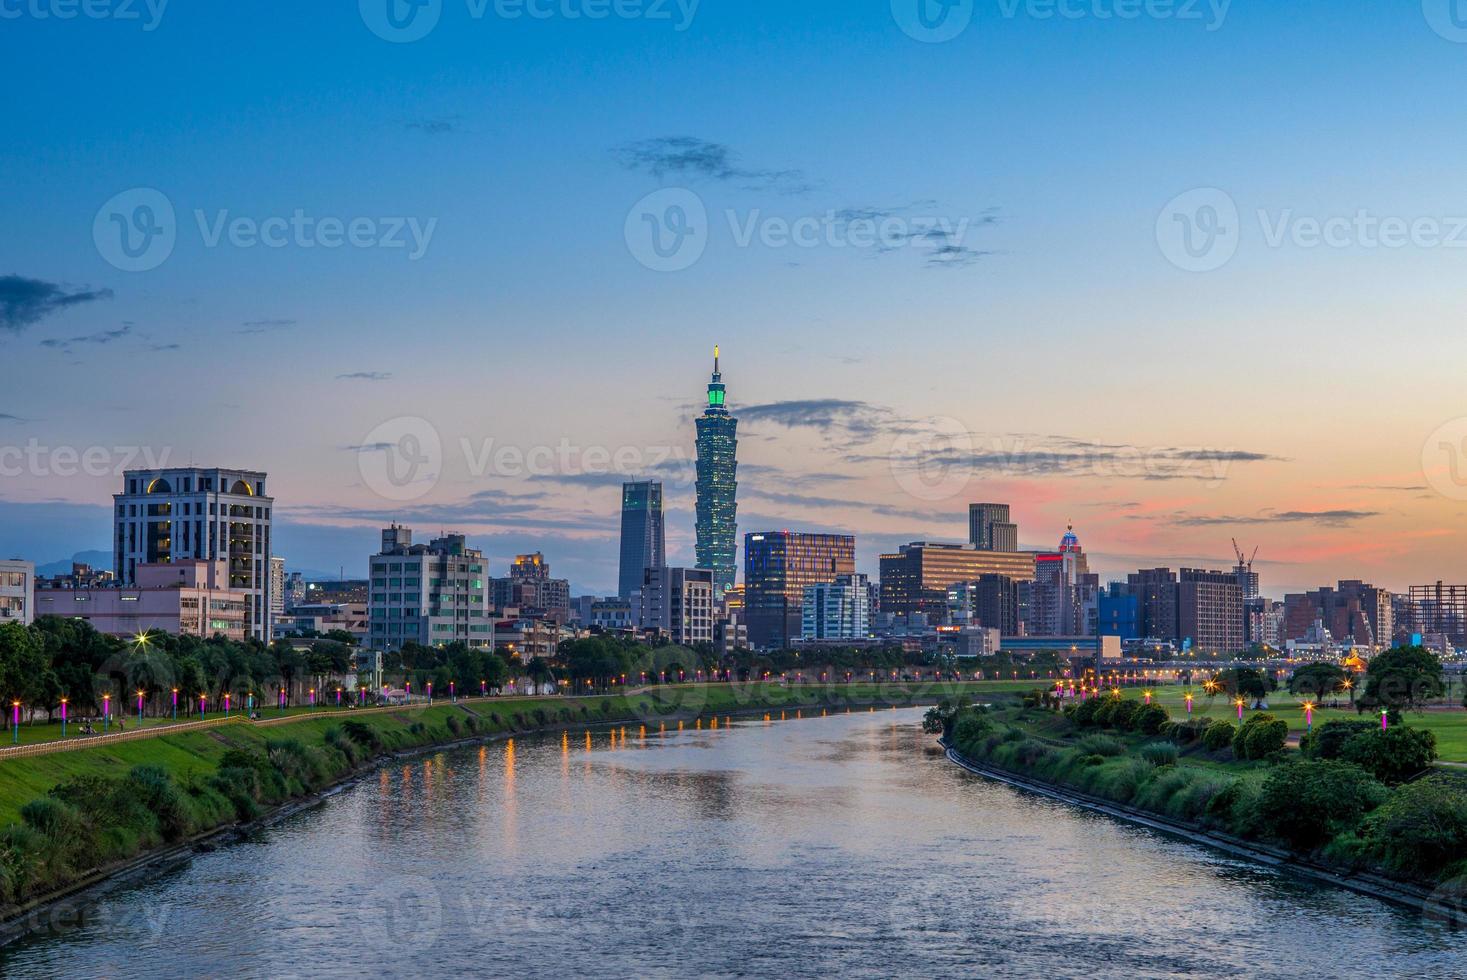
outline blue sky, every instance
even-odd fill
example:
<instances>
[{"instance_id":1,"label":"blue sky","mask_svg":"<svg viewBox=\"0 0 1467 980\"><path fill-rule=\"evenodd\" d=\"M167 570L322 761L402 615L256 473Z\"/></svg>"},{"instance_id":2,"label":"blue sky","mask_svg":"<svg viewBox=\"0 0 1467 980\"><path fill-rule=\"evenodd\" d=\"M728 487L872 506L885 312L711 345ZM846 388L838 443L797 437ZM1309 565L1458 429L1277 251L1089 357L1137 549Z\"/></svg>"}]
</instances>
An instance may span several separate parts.
<instances>
[{"instance_id":1,"label":"blue sky","mask_svg":"<svg viewBox=\"0 0 1467 980\"><path fill-rule=\"evenodd\" d=\"M1143 4L1089 0L1050 18L1045 0L976 2L963 33L941 44L914 40L886 0L794 3L702 0L692 17L585 19L585 0L556 0L550 18L475 16L466 0L444 0L436 27L415 43L388 43L369 29L358 4L165 5L159 19L56 19L57 0L9 1L0 20L6 139L0 142L0 310L0 447L147 448L181 461L268 469L279 505L278 549L298 568L361 567L381 519L468 531L497 562L537 546L584 590L613 586L616 471L522 474L474 466L461 447L632 447L642 469L692 447L691 422L714 342L723 344L732 407L756 408L745 428L742 528L842 528L859 534L863 564L902 540L962 538L968 499L1013 499L1027 545L1053 545L1071 519L1103 570L1229 560L1232 534L1261 545L1271 592L1359 575L1392 587L1464 574L1460 487L1422 457L1461 416L1460 248L1269 245L1267 223L1359 214L1449 223L1467 212L1459 177L1467 131L1453 95L1467 76L1467 47L1432 29L1438 3ZM0 477L0 549L45 562L108 543L105 502L120 480L29 465ZM1180 269L1159 242L1158 218L1180 194L1219 188L1240 212L1236 255L1205 274ZM424 418L445 447L439 480L413 500L384 499L363 476L363 446L383 422ZM646 194L686 190L707 212L702 256L677 272L647 269L629 235ZM117 268L93 234L108 201L131 213L139 188L159 194L175 212L176 242L164 261L141 272ZM266 246L207 240L219 218L257 223L294 216L365 223L373 243L432 228L421 248ZM894 446L950 438L950 421L1010 459L972 461L969 481L941 500L911 489ZM900 248L739 245L736 228L814 216L839 240L863 213L898 223ZM1203 449L1232 461L1218 480L1090 465L1118 454L1157 458ZM673 557L692 560L691 489L671 492ZM1172 16L1104 17L1121 9L1172 11Z\"/></svg>"}]
</instances>

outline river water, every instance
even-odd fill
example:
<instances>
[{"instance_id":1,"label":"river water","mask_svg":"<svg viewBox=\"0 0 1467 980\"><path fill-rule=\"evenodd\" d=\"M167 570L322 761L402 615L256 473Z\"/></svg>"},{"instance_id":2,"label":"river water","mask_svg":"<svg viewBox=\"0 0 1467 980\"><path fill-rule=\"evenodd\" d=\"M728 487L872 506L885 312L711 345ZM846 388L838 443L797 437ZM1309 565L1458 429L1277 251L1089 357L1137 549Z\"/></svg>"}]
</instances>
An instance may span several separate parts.
<instances>
[{"instance_id":1,"label":"river water","mask_svg":"<svg viewBox=\"0 0 1467 980\"><path fill-rule=\"evenodd\" d=\"M492 743L394 763L318 806L244 841L195 858L185 867L101 900L88 919L0 952L0 975L10 978L93 977L493 976L522 977L766 976L1321 977L1453 977L1467 971L1467 936L1418 915L982 780L948 763L920 731L918 709L717 722L717 727L630 728Z\"/></svg>"}]
</instances>

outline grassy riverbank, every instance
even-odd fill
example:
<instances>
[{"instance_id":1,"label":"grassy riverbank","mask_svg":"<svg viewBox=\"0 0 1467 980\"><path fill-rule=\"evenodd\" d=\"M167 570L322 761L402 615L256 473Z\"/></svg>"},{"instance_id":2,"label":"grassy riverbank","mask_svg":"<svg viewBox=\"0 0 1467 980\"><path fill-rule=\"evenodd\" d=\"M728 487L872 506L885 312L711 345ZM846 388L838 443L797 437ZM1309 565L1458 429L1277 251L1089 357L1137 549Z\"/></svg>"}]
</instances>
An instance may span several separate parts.
<instances>
[{"instance_id":1,"label":"grassy riverbank","mask_svg":"<svg viewBox=\"0 0 1467 980\"><path fill-rule=\"evenodd\" d=\"M1105 699L1106 709L1059 712L1043 705L1010 699L990 711L968 709L946 714L949 742L962 756L977 763L1163 817L1195 829L1280 847L1341 871L1375 873L1427 888L1467 896L1467 778L1445 771L1423 773L1430 756L1402 768L1403 744L1422 736L1402 728L1387 738L1366 719L1358 733L1333 726L1329 737L1310 741L1308 753L1284 745L1287 723L1258 716L1244 734L1230 722L1148 712L1137 700Z\"/></svg>"},{"instance_id":2,"label":"grassy riverbank","mask_svg":"<svg viewBox=\"0 0 1467 980\"><path fill-rule=\"evenodd\" d=\"M960 691L970 694L1013 689L1013 684L956 685L884 683L787 686L763 683L747 685L711 684L670 686L608 697L472 700L382 711L318 712L267 725L242 721L211 730L186 732L0 762L0 895L0 914L11 913L28 901L140 855L240 821L253 820L274 807L323 790L392 753L473 738L617 723L656 726L695 718L853 706L930 704Z\"/></svg>"}]
</instances>

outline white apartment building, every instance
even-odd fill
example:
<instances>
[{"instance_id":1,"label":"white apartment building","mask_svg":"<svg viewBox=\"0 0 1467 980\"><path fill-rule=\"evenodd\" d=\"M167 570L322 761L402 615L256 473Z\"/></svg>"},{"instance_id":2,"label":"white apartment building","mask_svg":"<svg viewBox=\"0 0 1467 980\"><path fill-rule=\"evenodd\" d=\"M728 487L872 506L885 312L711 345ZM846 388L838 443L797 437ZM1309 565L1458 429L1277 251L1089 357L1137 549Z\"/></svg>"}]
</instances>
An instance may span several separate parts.
<instances>
[{"instance_id":1,"label":"white apartment building","mask_svg":"<svg viewBox=\"0 0 1467 980\"><path fill-rule=\"evenodd\" d=\"M436 647L459 641L476 648L494 647L494 623L488 612L488 580L483 552L467 548L464 534L450 534L424 545L412 544L412 530L395 525L382 531L382 549L370 559L369 648L381 651L397 651L408 641Z\"/></svg>"},{"instance_id":2,"label":"white apartment building","mask_svg":"<svg viewBox=\"0 0 1467 980\"><path fill-rule=\"evenodd\" d=\"M34 563L17 559L0 560L0 623L15 622L25 625L32 623L35 615L32 595L35 578Z\"/></svg>"}]
</instances>

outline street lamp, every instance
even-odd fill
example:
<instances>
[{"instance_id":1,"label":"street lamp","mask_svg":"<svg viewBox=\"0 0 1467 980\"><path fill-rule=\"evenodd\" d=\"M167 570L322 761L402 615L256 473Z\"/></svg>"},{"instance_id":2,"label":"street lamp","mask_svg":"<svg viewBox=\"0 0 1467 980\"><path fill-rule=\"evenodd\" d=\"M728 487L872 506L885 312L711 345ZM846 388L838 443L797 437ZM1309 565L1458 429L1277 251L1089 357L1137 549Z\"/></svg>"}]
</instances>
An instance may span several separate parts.
<instances>
[{"instance_id":1,"label":"street lamp","mask_svg":"<svg viewBox=\"0 0 1467 980\"><path fill-rule=\"evenodd\" d=\"M110 692L104 694L104 735L110 730L110 703L111 697Z\"/></svg>"},{"instance_id":2,"label":"street lamp","mask_svg":"<svg viewBox=\"0 0 1467 980\"><path fill-rule=\"evenodd\" d=\"M19 745L19 708L21 703L18 699L12 702L13 712L13 744Z\"/></svg>"},{"instance_id":3,"label":"street lamp","mask_svg":"<svg viewBox=\"0 0 1467 980\"><path fill-rule=\"evenodd\" d=\"M226 719L229 717L231 695L229 691L225 691L223 697L224 707L224 711Z\"/></svg>"},{"instance_id":4,"label":"street lamp","mask_svg":"<svg viewBox=\"0 0 1467 980\"><path fill-rule=\"evenodd\" d=\"M207 702L207 694L201 692L199 696L199 705L200 719L201 721L206 719Z\"/></svg>"},{"instance_id":5,"label":"street lamp","mask_svg":"<svg viewBox=\"0 0 1467 980\"><path fill-rule=\"evenodd\" d=\"M177 720L178 698L178 688L171 688L172 700L172 719L175 723Z\"/></svg>"},{"instance_id":6,"label":"street lamp","mask_svg":"<svg viewBox=\"0 0 1467 980\"><path fill-rule=\"evenodd\" d=\"M1238 718L1240 722L1243 720L1245 703L1246 703L1243 698L1239 697L1234 701L1237 709Z\"/></svg>"},{"instance_id":7,"label":"street lamp","mask_svg":"<svg viewBox=\"0 0 1467 980\"><path fill-rule=\"evenodd\" d=\"M1193 693L1189 691L1183 696L1186 704L1186 709L1189 716L1192 714L1193 710L1194 697Z\"/></svg>"},{"instance_id":8,"label":"street lamp","mask_svg":"<svg viewBox=\"0 0 1467 980\"><path fill-rule=\"evenodd\" d=\"M61 721L61 734L63 739L66 739L67 721L67 715L68 699L64 697L60 699Z\"/></svg>"},{"instance_id":9,"label":"street lamp","mask_svg":"<svg viewBox=\"0 0 1467 980\"><path fill-rule=\"evenodd\" d=\"M1305 702L1303 706L1306 720L1307 730L1312 732L1313 718L1313 713L1316 706L1311 702Z\"/></svg>"},{"instance_id":10,"label":"street lamp","mask_svg":"<svg viewBox=\"0 0 1467 980\"><path fill-rule=\"evenodd\" d=\"M137 692L138 727L141 729L143 725L143 714L145 692L140 688Z\"/></svg>"}]
</instances>

